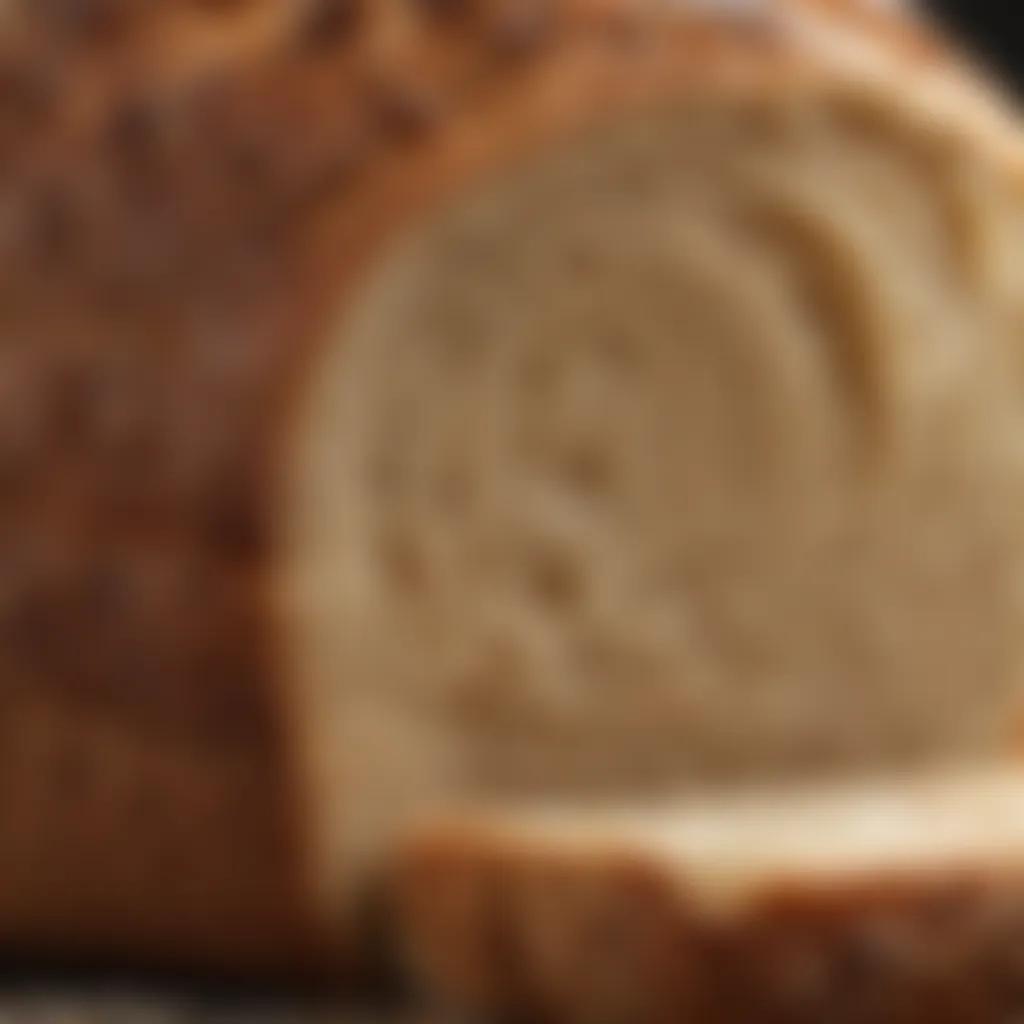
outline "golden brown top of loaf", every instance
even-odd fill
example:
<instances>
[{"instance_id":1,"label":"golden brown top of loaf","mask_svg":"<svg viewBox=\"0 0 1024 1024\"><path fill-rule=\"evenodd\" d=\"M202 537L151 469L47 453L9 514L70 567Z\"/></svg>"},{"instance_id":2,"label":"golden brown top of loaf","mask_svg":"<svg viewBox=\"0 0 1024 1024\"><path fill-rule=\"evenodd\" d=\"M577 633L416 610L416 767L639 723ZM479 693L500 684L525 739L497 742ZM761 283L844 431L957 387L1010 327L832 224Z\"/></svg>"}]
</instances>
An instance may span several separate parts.
<instances>
[{"instance_id":1,"label":"golden brown top of loaf","mask_svg":"<svg viewBox=\"0 0 1024 1024\"><path fill-rule=\"evenodd\" d=\"M395 200L382 201L380 179L399 167L397 192L430 191L424 180L465 177L457 168L523 145L524 137L607 113L610 106L656 98L661 90L711 88L713 83L745 78L760 89L843 70L898 88L897 79L925 76L946 106L961 106L965 122L1001 124L993 104L935 36L872 0L361 0L243 0L27 2L6 4L0 78L6 85L0 119L1 191L24 210L8 220L3 280L15 274L19 291L43 277L30 255L40 250L50 278L62 258L61 277L79 280L89 297L119 287L99 278L131 277L118 299L142 299L138 278L147 277L145 292L195 289L180 280L186 269L202 280L195 259L238 267L237 247L275 248L282 230L294 241L315 212L371 207L362 219L379 229ZM139 261L140 237L156 234L158 218L162 253ZM461 157L447 136L473 135Z\"/></svg>"},{"instance_id":2,"label":"golden brown top of loaf","mask_svg":"<svg viewBox=\"0 0 1024 1024\"><path fill-rule=\"evenodd\" d=\"M7 84L0 126L4 192L26 190L47 196L28 203L27 241L43 244L42 235L75 234L75 267L136 257L117 231L141 220L139 208L188 210L172 227L205 251L264 220L299 225L310 208L363 206L383 168L397 161L409 188L417 187L416 164L463 120L486 121L475 146L500 151L527 121L570 121L607 112L609 105L681 87L709 88L716 82L745 76L766 88L782 80L855 67L865 79L923 75L947 85L971 116L997 122L990 100L971 102L976 85L936 37L872 0L418 0L192 0L188 3L99 0L77 3L48 0L7 4L0 72ZM492 96L513 86L518 99L497 103ZM168 266L179 272L186 262L167 257Z\"/></svg>"}]
</instances>

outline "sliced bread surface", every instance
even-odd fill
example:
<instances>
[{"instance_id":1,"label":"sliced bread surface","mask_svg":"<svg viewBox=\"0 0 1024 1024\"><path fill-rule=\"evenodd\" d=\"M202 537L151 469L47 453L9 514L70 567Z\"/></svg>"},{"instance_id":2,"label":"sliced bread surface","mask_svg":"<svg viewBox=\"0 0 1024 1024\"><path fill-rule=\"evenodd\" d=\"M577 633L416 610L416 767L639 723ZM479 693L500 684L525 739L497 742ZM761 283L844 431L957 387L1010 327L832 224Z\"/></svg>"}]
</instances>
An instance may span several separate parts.
<instances>
[{"instance_id":1,"label":"sliced bread surface","mask_svg":"<svg viewBox=\"0 0 1024 1024\"><path fill-rule=\"evenodd\" d=\"M1024 771L1007 770L796 789L621 811L556 808L496 814L466 812L424 825L409 838L395 875L406 950L418 976L441 1004L495 1015L568 1022L858 1022L1004 1022L1020 1011L1024 976Z\"/></svg>"}]
</instances>

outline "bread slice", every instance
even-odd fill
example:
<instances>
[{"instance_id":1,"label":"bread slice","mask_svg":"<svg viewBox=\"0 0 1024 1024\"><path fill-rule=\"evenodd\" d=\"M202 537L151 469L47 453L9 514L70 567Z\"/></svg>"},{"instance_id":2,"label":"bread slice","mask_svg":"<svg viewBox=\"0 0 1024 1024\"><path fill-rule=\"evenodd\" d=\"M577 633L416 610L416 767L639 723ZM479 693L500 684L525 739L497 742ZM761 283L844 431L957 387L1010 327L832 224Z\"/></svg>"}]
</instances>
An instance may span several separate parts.
<instances>
[{"instance_id":1,"label":"bread slice","mask_svg":"<svg viewBox=\"0 0 1024 1024\"><path fill-rule=\"evenodd\" d=\"M1020 348L1024 200L1017 120L923 28L857 0L724 4L604 0L89 0L11 0L0 15L0 892L0 948L185 963L222 970L294 971L342 964L364 875L408 812L457 800L537 795L627 799L719 783L1000 753L1015 741L1023 698Z\"/></svg>"},{"instance_id":2,"label":"bread slice","mask_svg":"<svg viewBox=\"0 0 1024 1024\"><path fill-rule=\"evenodd\" d=\"M1024 772L1013 770L775 791L621 812L555 808L522 812L464 814L423 826L406 847L397 872L406 944L421 979L443 1005L485 1012L486 1019L548 1020L578 1024L682 1022L1004 1022L1019 1012L1024 971Z\"/></svg>"}]
</instances>

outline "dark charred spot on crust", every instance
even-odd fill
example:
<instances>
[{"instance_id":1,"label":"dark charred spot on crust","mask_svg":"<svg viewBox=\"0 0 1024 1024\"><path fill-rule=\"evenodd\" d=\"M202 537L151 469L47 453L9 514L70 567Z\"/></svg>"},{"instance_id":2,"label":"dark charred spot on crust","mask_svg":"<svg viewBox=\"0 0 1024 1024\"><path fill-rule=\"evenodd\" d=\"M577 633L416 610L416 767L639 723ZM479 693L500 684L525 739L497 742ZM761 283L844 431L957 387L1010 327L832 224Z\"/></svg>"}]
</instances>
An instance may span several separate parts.
<instances>
[{"instance_id":1,"label":"dark charred spot on crust","mask_svg":"<svg viewBox=\"0 0 1024 1024\"><path fill-rule=\"evenodd\" d=\"M112 145L122 152L130 155L134 155L150 146L157 135L158 121L158 108L154 99L145 95L128 93L115 104L110 117L108 137Z\"/></svg>"},{"instance_id":2,"label":"dark charred spot on crust","mask_svg":"<svg viewBox=\"0 0 1024 1024\"><path fill-rule=\"evenodd\" d=\"M105 141L109 154L114 160L119 170L136 186L152 180L158 168L166 131L166 110L157 98L141 92L129 92L113 105L105 130Z\"/></svg>"},{"instance_id":3,"label":"dark charred spot on crust","mask_svg":"<svg viewBox=\"0 0 1024 1024\"><path fill-rule=\"evenodd\" d=\"M209 546L220 555L234 561L246 562L256 560L268 550L272 542L272 526L270 511L262 506L257 497L242 481L233 485L227 484L220 489L220 493L214 494L209 504L203 529Z\"/></svg>"},{"instance_id":4,"label":"dark charred spot on crust","mask_svg":"<svg viewBox=\"0 0 1024 1024\"><path fill-rule=\"evenodd\" d=\"M310 52L325 51L351 39L366 12L366 0L310 0L300 12L296 40L301 50Z\"/></svg>"},{"instance_id":5,"label":"dark charred spot on crust","mask_svg":"<svg viewBox=\"0 0 1024 1024\"><path fill-rule=\"evenodd\" d=\"M437 92L417 83L396 80L374 82L370 88L371 100L385 134L400 140L417 138L429 133L440 121L443 111L443 101Z\"/></svg>"}]
</instances>

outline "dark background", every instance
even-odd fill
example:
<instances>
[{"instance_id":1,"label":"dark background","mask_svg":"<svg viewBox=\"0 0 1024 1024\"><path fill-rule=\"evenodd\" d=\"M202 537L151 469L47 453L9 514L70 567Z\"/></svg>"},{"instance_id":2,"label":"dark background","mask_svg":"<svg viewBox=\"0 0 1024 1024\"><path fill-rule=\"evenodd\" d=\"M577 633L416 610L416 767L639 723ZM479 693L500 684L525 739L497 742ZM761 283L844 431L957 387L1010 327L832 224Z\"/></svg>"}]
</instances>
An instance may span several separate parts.
<instances>
[{"instance_id":1,"label":"dark background","mask_svg":"<svg viewBox=\"0 0 1024 1024\"><path fill-rule=\"evenodd\" d=\"M1024 97L1024 0L932 0L923 4L942 20L979 55L998 70L1005 80L1016 87L1020 95Z\"/></svg>"}]
</instances>

